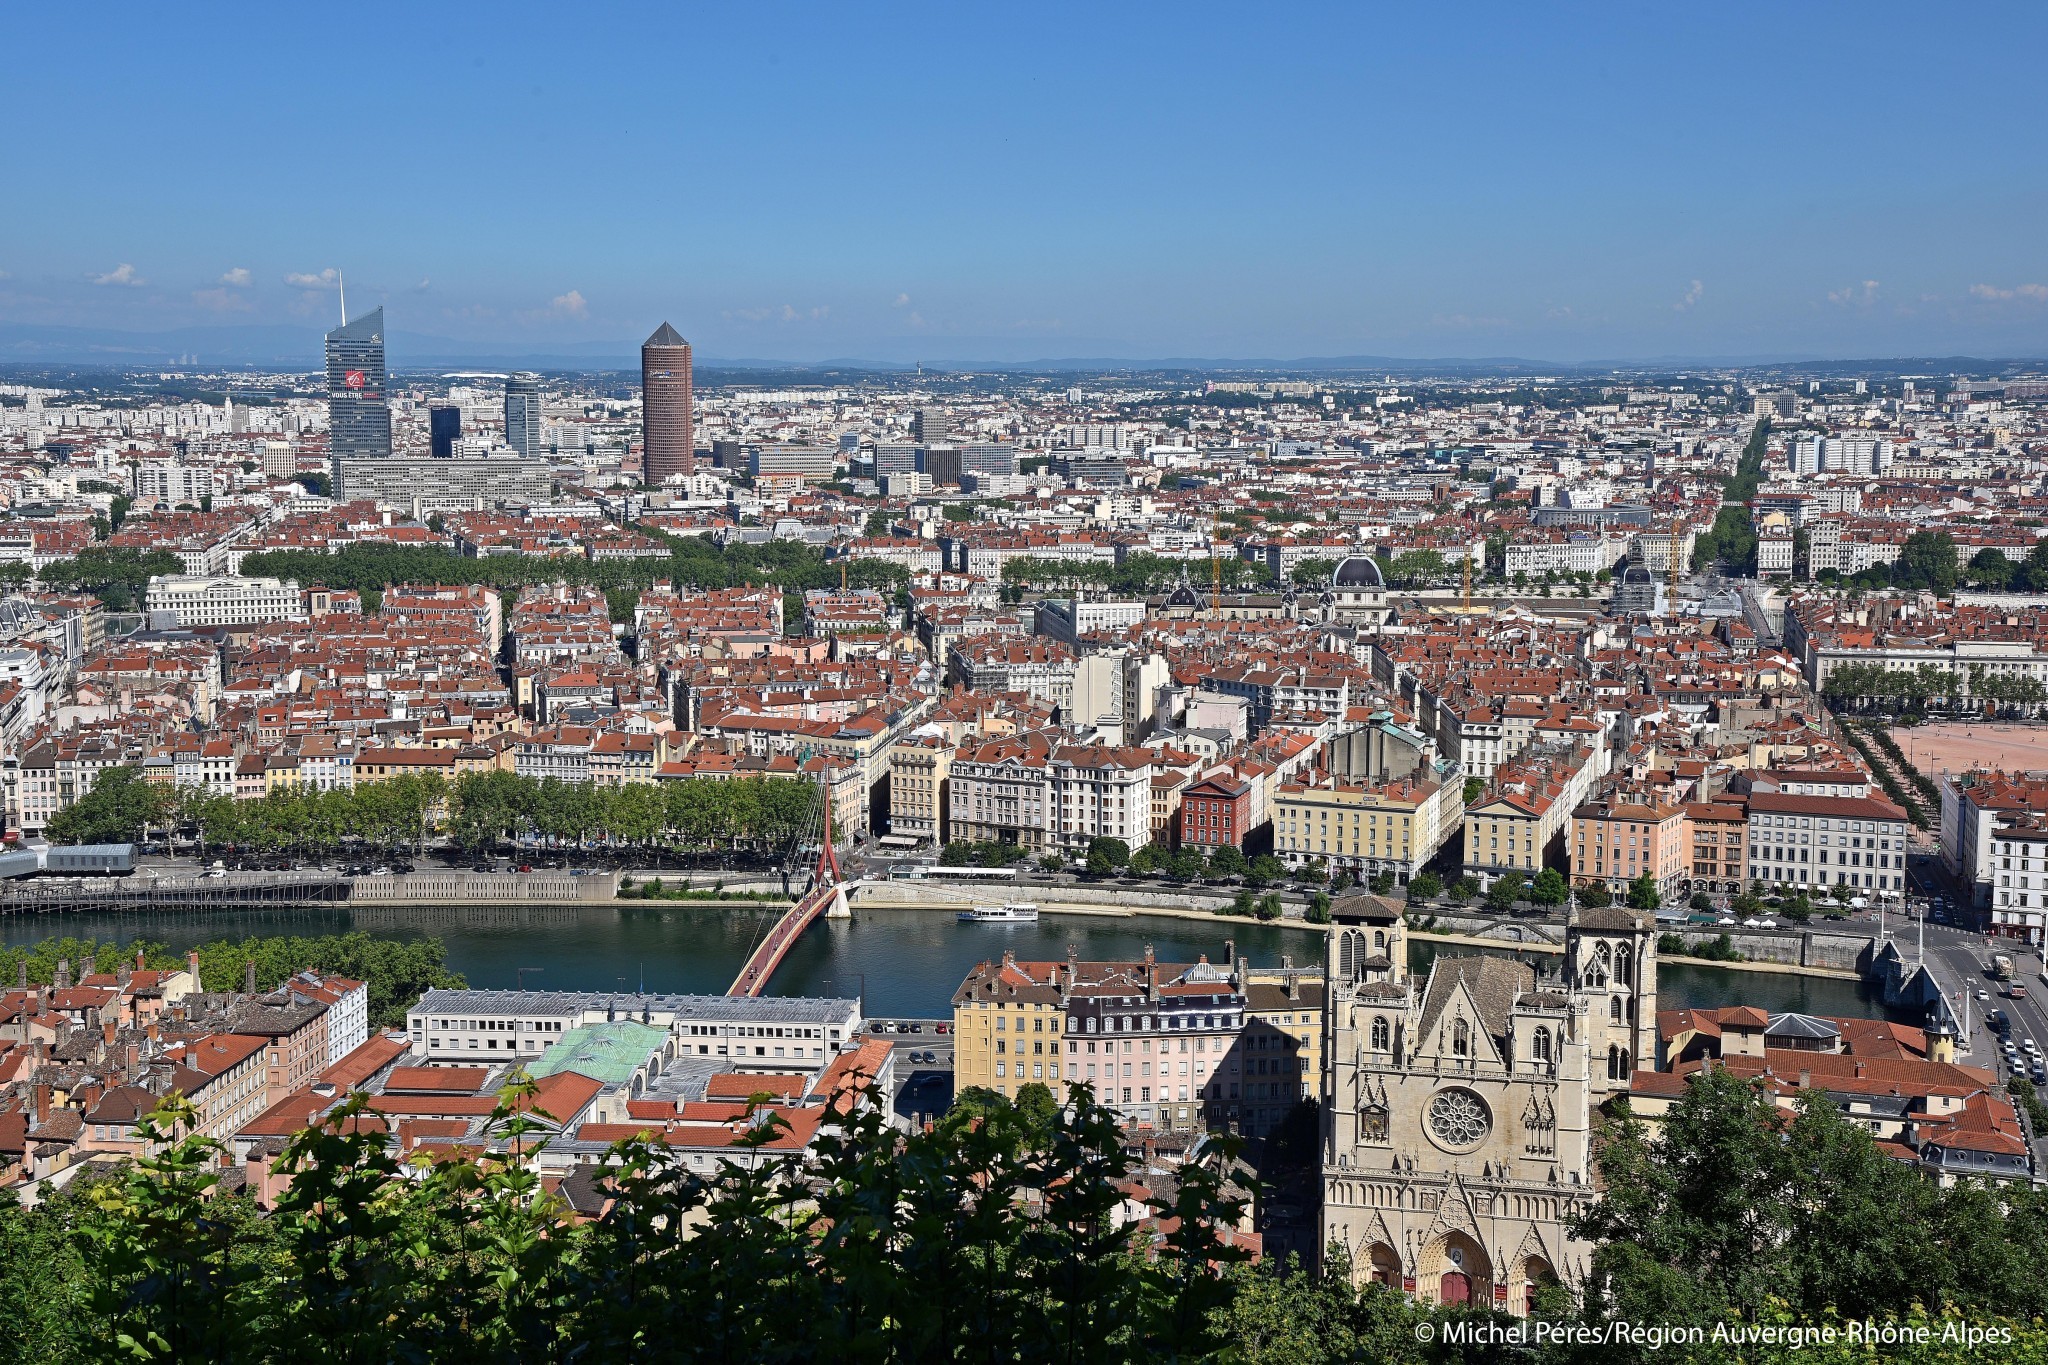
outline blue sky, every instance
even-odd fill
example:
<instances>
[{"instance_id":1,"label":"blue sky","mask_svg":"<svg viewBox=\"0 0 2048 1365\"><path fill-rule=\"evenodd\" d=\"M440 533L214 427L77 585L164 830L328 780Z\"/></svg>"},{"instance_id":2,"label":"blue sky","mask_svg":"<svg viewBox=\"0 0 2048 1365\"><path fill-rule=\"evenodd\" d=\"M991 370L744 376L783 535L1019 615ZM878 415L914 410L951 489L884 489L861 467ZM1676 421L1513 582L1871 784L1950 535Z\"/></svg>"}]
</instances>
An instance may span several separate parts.
<instances>
[{"instance_id":1,"label":"blue sky","mask_svg":"<svg viewBox=\"0 0 2048 1365\"><path fill-rule=\"evenodd\" d=\"M2048 83L2040 75L2048 6L1614 5L492 5L13 7L9 30L9 201L0 217L0 322L124 329L325 322L336 310L323 271L344 270L352 309L384 301L392 331L541 347L639 338L667 317L710 358L1020 359L1071 356L1522 356L1560 360L1743 355L2048 354Z\"/></svg>"}]
</instances>

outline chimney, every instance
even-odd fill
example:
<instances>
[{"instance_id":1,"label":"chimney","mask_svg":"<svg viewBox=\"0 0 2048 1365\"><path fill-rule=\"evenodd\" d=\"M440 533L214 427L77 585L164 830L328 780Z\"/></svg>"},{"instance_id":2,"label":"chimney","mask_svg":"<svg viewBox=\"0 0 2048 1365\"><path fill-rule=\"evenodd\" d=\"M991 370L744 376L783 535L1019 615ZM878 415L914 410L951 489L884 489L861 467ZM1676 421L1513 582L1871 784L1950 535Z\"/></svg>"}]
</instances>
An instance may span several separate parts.
<instances>
[{"instance_id":1,"label":"chimney","mask_svg":"<svg viewBox=\"0 0 2048 1365\"><path fill-rule=\"evenodd\" d=\"M18 963L18 989L25 991L29 988L28 966L26 956Z\"/></svg>"},{"instance_id":2,"label":"chimney","mask_svg":"<svg viewBox=\"0 0 2048 1365\"><path fill-rule=\"evenodd\" d=\"M47 1084L38 1084L33 1087L33 1107L34 1121L38 1126L46 1120L49 1112L51 1099L51 1087Z\"/></svg>"},{"instance_id":3,"label":"chimney","mask_svg":"<svg viewBox=\"0 0 2048 1365\"><path fill-rule=\"evenodd\" d=\"M135 970L143 970L145 966L145 957L143 949L138 947L136 953L134 966Z\"/></svg>"},{"instance_id":4,"label":"chimney","mask_svg":"<svg viewBox=\"0 0 2048 1365\"><path fill-rule=\"evenodd\" d=\"M58 991L68 990L73 985L71 964L69 959L60 957L55 965L53 983L54 989Z\"/></svg>"},{"instance_id":5,"label":"chimney","mask_svg":"<svg viewBox=\"0 0 2048 1365\"><path fill-rule=\"evenodd\" d=\"M257 985L256 968L252 959L245 963L244 993L253 997L257 992Z\"/></svg>"},{"instance_id":6,"label":"chimney","mask_svg":"<svg viewBox=\"0 0 2048 1365\"><path fill-rule=\"evenodd\" d=\"M1225 965L1234 964L1236 957L1234 940L1226 939L1224 944L1223 961Z\"/></svg>"},{"instance_id":7,"label":"chimney","mask_svg":"<svg viewBox=\"0 0 2048 1365\"><path fill-rule=\"evenodd\" d=\"M1811 1083L1812 1079L1810 1070L1802 1069L1799 1074L1799 1085L1802 1090L1811 1088Z\"/></svg>"},{"instance_id":8,"label":"chimney","mask_svg":"<svg viewBox=\"0 0 2048 1365\"><path fill-rule=\"evenodd\" d=\"M186 957L187 970L192 978L192 988L196 990L200 988L201 976L199 957L196 949L188 950Z\"/></svg>"},{"instance_id":9,"label":"chimney","mask_svg":"<svg viewBox=\"0 0 2048 1365\"><path fill-rule=\"evenodd\" d=\"M104 1015L101 1019L100 1023L104 1047L110 1055L115 1047L117 1028L117 1019L111 1015Z\"/></svg>"}]
</instances>

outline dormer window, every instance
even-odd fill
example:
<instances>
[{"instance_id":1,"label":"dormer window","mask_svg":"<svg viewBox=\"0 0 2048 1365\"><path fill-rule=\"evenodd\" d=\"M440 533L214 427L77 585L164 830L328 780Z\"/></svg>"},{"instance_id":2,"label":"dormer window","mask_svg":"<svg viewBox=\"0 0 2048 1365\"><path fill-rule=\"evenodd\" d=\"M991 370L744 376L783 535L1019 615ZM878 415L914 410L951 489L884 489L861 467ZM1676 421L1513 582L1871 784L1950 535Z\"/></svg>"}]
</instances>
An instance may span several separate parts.
<instances>
[{"instance_id":1,"label":"dormer window","mask_svg":"<svg viewBox=\"0 0 2048 1365\"><path fill-rule=\"evenodd\" d=\"M1461 1018L1454 1021L1452 1029L1452 1051L1454 1056L1467 1057L1471 1056L1471 1034L1469 1024Z\"/></svg>"}]
</instances>

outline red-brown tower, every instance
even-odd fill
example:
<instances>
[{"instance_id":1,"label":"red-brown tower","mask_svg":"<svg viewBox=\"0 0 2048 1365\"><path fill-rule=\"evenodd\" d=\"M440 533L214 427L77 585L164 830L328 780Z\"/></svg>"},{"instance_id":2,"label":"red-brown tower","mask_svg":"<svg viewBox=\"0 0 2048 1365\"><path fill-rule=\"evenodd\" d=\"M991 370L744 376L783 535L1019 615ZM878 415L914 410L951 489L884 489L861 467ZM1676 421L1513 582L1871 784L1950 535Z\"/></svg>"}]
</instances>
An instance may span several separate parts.
<instances>
[{"instance_id":1,"label":"red-brown tower","mask_svg":"<svg viewBox=\"0 0 2048 1365\"><path fill-rule=\"evenodd\" d=\"M694 474L693 385L691 346L666 321L642 346L643 420L643 483L652 489L674 475Z\"/></svg>"}]
</instances>

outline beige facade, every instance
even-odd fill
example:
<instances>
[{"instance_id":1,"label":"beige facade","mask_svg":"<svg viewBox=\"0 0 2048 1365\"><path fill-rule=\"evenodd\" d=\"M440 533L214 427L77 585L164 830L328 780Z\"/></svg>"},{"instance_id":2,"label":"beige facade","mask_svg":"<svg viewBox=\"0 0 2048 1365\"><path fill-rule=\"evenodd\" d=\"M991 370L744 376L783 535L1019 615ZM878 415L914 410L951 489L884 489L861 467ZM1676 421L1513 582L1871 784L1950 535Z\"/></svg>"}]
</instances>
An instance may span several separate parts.
<instances>
[{"instance_id":1,"label":"beige facade","mask_svg":"<svg viewBox=\"0 0 2048 1365\"><path fill-rule=\"evenodd\" d=\"M939 845L947 841L946 803L954 751L952 744L939 734L916 734L898 741L889 751L889 834L927 839Z\"/></svg>"},{"instance_id":2,"label":"beige facade","mask_svg":"<svg viewBox=\"0 0 2048 1365\"><path fill-rule=\"evenodd\" d=\"M1576 1279L1587 1270L1592 1247L1567 1235L1566 1220L1592 1199L1594 1110L1610 1096L1626 1092L1635 1061L1655 1057L1656 967L1654 921L1619 910L1580 910L1568 926L1563 981L1538 983L1531 968L1505 956L1439 957L1424 981L1407 974L1405 927L1397 905L1364 895L1340 903L1329 942L1323 1241L1347 1249L1355 1278L1393 1284L1428 1302L1462 1302L1525 1314L1533 1287L1550 1278Z\"/></svg>"}]
</instances>

